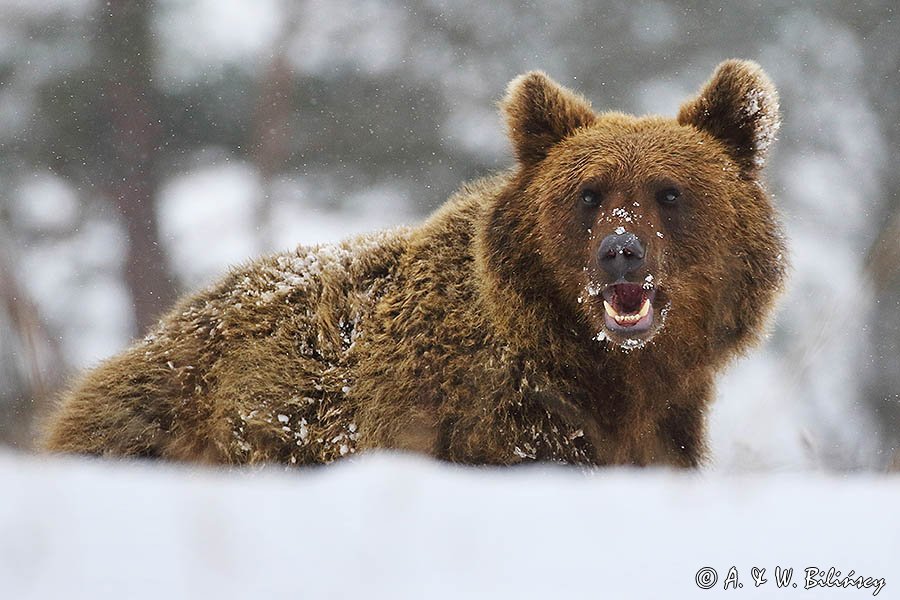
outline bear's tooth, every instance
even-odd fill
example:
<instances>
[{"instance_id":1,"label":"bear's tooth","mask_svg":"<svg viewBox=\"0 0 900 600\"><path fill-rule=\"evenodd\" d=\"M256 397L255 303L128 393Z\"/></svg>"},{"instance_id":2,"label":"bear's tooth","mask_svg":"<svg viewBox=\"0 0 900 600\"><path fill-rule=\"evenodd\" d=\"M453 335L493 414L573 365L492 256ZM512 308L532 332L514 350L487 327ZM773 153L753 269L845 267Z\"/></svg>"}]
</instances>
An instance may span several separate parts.
<instances>
[{"instance_id":1,"label":"bear's tooth","mask_svg":"<svg viewBox=\"0 0 900 600\"><path fill-rule=\"evenodd\" d=\"M650 298L645 298L640 310L638 314L639 318L643 318L648 314L650 307Z\"/></svg>"},{"instance_id":2,"label":"bear's tooth","mask_svg":"<svg viewBox=\"0 0 900 600\"><path fill-rule=\"evenodd\" d=\"M617 322L622 323L633 323L640 319L639 315L635 314L630 314L628 315L617 315L615 318Z\"/></svg>"},{"instance_id":3,"label":"bear's tooth","mask_svg":"<svg viewBox=\"0 0 900 600\"><path fill-rule=\"evenodd\" d=\"M604 300L603 304L605 309L607 313L608 314L614 318L618 318L620 316L619 315L608 301Z\"/></svg>"}]
</instances>

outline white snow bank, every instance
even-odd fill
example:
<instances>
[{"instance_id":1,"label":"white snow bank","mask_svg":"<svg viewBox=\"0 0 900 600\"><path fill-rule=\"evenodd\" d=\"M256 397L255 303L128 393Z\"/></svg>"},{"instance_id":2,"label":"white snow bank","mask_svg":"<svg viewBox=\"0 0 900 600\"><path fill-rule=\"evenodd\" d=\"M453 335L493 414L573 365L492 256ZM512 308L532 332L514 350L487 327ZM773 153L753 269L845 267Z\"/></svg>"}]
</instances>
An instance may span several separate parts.
<instances>
[{"instance_id":1,"label":"white snow bank","mask_svg":"<svg viewBox=\"0 0 900 600\"><path fill-rule=\"evenodd\" d=\"M782 591L784 597L869 598L874 589L822 589L805 593L803 570L814 565L887 580L878 598L900 597L900 520L896 519L900 477L749 476L729 477L647 470L603 470L586 476L574 471L544 467L503 470L458 468L405 456L371 455L318 470L225 472L180 469L169 466L35 458L0 453L0 596L13 599L306 598L612 598L769 597L775 593L774 566L793 567L796 589ZM699 590L694 575L704 566L719 572L715 591ZM743 589L738 593L722 590L730 566L736 566ZM767 583L754 588L751 567L764 567Z\"/></svg>"}]
</instances>

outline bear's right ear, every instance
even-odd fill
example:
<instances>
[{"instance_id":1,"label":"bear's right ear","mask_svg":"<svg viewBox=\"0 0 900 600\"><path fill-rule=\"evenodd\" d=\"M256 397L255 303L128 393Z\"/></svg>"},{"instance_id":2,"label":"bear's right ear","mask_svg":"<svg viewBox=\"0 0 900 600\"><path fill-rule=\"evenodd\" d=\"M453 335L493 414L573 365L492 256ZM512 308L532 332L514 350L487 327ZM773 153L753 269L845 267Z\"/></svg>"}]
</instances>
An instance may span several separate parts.
<instances>
[{"instance_id":1,"label":"bear's right ear","mask_svg":"<svg viewBox=\"0 0 900 600\"><path fill-rule=\"evenodd\" d=\"M542 72L532 71L516 78L508 86L506 95L500 104L517 159L523 164L533 164L543 159L551 147L580 128L592 124L596 117L588 101L579 95L559 85Z\"/></svg>"}]
</instances>

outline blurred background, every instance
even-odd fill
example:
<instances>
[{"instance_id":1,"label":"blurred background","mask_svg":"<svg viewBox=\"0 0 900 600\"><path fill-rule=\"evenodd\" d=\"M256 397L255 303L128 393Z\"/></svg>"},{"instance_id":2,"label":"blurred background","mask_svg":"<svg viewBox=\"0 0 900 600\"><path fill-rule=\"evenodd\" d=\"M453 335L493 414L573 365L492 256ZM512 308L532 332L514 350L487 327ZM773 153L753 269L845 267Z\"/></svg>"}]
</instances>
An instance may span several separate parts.
<instances>
[{"instance_id":1,"label":"blurred background","mask_svg":"<svg viewBox=\"0 0 900 600\"><path fill-rule=\"evenodd\" d=\"M183 292L212 281L230 266L260 253L342 238L361 231L422 220L464 181L512 164L495 105L510 78L537 67L589 97L597 108L670 114L705 81L718 61L731 57L755 58L770 73L781 92L784 124L768 170L769 186L784 215L792 249L793 275L767 344L734 365L723 379L711 420L712 470L881 470L891 461L900 433L900 176L896 152L900 142L900 36L896 1L649 1L438 2L247 0L0 0L0 443L26 449L33 444L36 424L68 377L121 350Z\"/></svg>"}]
</instances>

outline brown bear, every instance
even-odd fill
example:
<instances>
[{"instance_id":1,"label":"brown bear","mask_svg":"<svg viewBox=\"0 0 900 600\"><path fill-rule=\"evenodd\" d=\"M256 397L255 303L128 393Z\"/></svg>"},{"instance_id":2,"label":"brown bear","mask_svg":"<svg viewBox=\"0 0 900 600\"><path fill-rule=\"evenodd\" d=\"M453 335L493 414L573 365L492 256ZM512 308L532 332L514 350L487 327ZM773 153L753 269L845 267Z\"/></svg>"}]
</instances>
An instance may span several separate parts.
<instances>
[{"instance_id":1,"label":"brown bear","mask_svg":"<svg viewBox=\"0 0 900 600\"><path fill-rule=\"evenodd\" d=\"M232 464L267 462L318 464L373 448L408 450L459 463L508 464L539 460L586 465L617 464L695 466L704 456L704 423L718 370L759 339L784 278L786 251L777 214L760 181L760 171L779 122L778 98L771 82L755 62L732 60L722 63L698 95L681 106L677 119L594 112L586 100L535 71L512 80L501 105L516 159L513 170L465 186L422 225L274 255L234 270L216 285L182 300L141 342L92 371L66 393L50 424L45 446L53 451Z\"/></svg>"}]
</instances>

